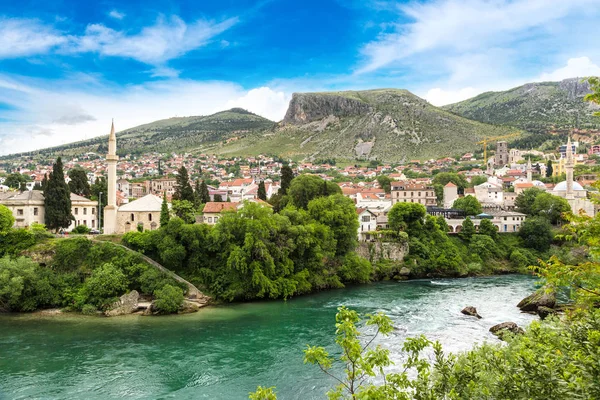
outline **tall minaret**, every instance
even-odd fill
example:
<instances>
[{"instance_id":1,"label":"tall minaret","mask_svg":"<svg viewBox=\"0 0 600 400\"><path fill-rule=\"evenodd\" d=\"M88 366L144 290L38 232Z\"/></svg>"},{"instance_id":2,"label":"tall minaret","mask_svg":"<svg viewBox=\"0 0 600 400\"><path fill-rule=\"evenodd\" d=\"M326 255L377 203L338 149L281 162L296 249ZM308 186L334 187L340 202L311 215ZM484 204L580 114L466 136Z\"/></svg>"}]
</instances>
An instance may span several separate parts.
<instances>
[{"instance_id":1,"label":"tall minaret","mask_svg":"<svg viewBox=\"0 0 600 400\"><path fill-rule=\"evenodd\" d=\"M569 200L574 199L573 184L573 175L574 161L573 157L571 140L570 135L567 142L566 155L565 169L566 175L566 187L567 185L566 194L566 199Z\"/></svg>"},{"instance_id":2,"label":"tall minaret","mask_svg":"<svg viewBox=\"0 0 600 400\"><path fill-rule=\"evenodd\" d=\"M527 182L530 183L532 182L532 167L530 157L528 158L527 167Z\"/></svg>"},{"instance_id":3,"label":"tall minaret","mask_svg":"<svg viewBox=\"0 0 600 400\"><path fill-rule=\"evenodd\" d=\"M117 218L116 193L116 186L117 176L116 172L118 157L116 154L116 137L114 127L114 120L113 120L109 137L108 146L108 153L106 157L108 174L108 183L107 204L104 210L104 234L112 234L116 232Z\"/></svg>"}]
</instances>

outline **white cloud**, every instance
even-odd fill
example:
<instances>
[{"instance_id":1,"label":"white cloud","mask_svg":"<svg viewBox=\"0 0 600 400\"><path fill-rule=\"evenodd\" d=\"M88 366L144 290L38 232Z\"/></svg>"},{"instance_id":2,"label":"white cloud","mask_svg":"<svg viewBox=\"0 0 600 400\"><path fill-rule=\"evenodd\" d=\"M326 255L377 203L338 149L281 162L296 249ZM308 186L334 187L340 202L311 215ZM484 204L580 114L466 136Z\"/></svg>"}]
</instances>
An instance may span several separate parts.
<instances>
[{"instance_id":1,"label":"white cloud","mask_svg":"<svg viewBox=\"0 0 600 400\"><path fill-rule=\"evenodd\" d=\"M423 96L427 101L436 106L440 106L457 102L473 97L481 93L481 91L472 87L468 87L455 90L446 90L439 88L435 88L428 90L426 94Z\"/></svg>"},{"instance_id":2,"label":"white cloud","mask_svg":"<svg viewBox=\"0 0 600 400\"><path fill-rule=\"evenodd\" d=\"M210 39L237 24L238 18L231 18L219 23L201 20L195 22L191 24L187 24L180 18L175 15L170 18L159 17L155 25L143 28L138 34L129 35L125 32L112 29L100 24L92 24L87 27L84 35L78 38L75 45L67 50L75 52L95 52L107 56L116 56L135 59L142 62L153 65L160 64L207 44Z\"/></svg>"},{"instance_id":3,"label":"white cloud","mask_svg":"<svg viewBox=\"0 0 600 400\"><path fill-rule=\"evenodd\" d=\"M94 52L106 56L114 56L134 59L150 65L164 66L163 64L188 52L206 45L211 39L235 25L239 21L235 17L219 22L199 20L188 24L176 15L169 18L160 16L154 25L142 28L138 33L131 34L127 31L116 30L101 24L91 24L87 26L83 35L65 34L35 20L19 19L0 19L0 58L14 58L45 53L54 50L67 54Z\"/></svg>"},{"instance_id":4,"label":"white cloud","mask_svg":"<svg viewBox=\"0 0 600 400\"><path fill-rule=\"evenodd\" d=\"M113 9L108 13L109 17L119 20L122 20L126 15L126 14L115 9Z\"/></svg>"},{"instance_id":5,"label":"white cloud","mask_svg":"<svg viewBox=\"0 0 600 400\"><path fill-rule=\"evenodd\" d=\"M61 33L57 31L53 28L45 25L36 20L26 19L16 19L0 18L0 59L28 56L36 54L43 54L60 45L67 43L69 39Z\"/></svg>"},{"instance_id":6,"label":"white cloud","mask_svg":"<svg viewBox=\"0 0 600 400\"><path fill-rule=\"evenodd\" d=\"M244 95L234 100L230 100L227 104L227 108L240 107L252 112L258 114L274 121L278 121L282 120L286 112L291 96L282 91L275 91L268 87L260 87L249 91Z\"/></svg>"},{"instance_id":7,"label":"white cloud","mask_svg":"<svg viewBox=\"0 0 600 400\"><path fill-rule=\"evenodd\" d=\"M118 131L157 120L178 116L206 115L233 107L242 107L270 119L279 120L283 117L289 96L282 92L263 87L247 91L232 82L202 82L179 79L169 79L121 88L114 87L110 84L101 85L84 77L79 77L66 81L53 81L42 82L0 75L0 88L11 87L0 91L0 101L12 105L15 109L3 112L3 116L12 122L0 122L0 155L49 147L107 134L110 126L110 121L113 117ZM62 87L61 92L55 92L54 87Z\"/></svg>"},{"instance_id":8,"label":"white cloud","mask_svg":"<svg viewBox=\"0 0 600 400\"><path fill-rule=\"evenodd\" d=\"M557 69L551 72L542 74L537 80L540 81L557 81L569 78L595 76L600 76L600 66L593 63L589 57L584 56L582 57L569 59L566 66Z\"/></svg>"},{"instance_id":9,"label":"white cloud","mask_svg":"<svg viewBox=\"0 0 600 400\"><path fill-rule=\"evenodd\" d=\"M428 3L412 2L398 7L399 17L409 18L412 22L406 23L398 22L394 32L383 34L376 40L363 47L362 52L367 61L358 69L358 73L370 72L416 55L438 51L453 53L463 53L491 47L508 45L516 40L525 40L538 36L549 35L557 21L575 13L587 13L599 4L599 0L492 0L436 0Z\"/></svg>"}]
</instances>

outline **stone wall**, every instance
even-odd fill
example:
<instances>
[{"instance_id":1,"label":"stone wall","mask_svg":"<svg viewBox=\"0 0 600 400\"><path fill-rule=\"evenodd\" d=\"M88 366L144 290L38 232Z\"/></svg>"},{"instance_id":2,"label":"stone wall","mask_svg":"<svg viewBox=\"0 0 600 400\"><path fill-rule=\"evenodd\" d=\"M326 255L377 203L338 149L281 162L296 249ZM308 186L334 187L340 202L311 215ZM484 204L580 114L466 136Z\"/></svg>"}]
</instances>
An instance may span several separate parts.
<instances>
[{"instance_id":1,"label":"stone wall","mask_svg":"<svg viewBox=\"0 0 600 400\"><path fill-rule=\"evenodd\" d=\"M377 241L373 242L360 242L356 253L372 262L376 262L382 260L402 261L408 253L409 249L408 243L386 242Z\"/></svg>"}]
</instances>

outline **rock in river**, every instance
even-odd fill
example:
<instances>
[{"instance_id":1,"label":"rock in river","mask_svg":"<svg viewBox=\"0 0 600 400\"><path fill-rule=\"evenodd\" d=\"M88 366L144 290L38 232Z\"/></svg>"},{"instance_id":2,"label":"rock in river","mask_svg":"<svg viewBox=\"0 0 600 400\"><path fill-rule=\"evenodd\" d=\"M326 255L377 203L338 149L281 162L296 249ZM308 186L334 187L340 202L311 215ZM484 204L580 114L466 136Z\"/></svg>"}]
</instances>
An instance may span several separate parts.
<instances>
[{"instance_id":1,"label":"rock in river","mask_svg":"<svg viewBox=\"0 0 600 400\"><path fill-rule=\"evenodd\" d=\"M525 334L524 330L515 323L513 322L504 322L494 326L489 329L489 331L501 339L503 339L503 337L506 333L510 332L514 334Z\"/></svg>"},{"instance_id":2,"label":"rock in river","mask_svg":"<svg viewBox=\"0 0 600 400\"><path fill-rule=\"evenodd\" d=\"M546 287L542 287L532 294L528 296L519 302L517 306L519 308L523 311L532 312L536 312L538 309L538 307L546 307L551 309L555 307L556 303L556 295L554 290L548 291Z\"/></svg>"},{"instance_id":3,"label":"rock in river","mask_svg":"<svg viewBox=\"0 0 600 400\"><path fill-rule=\"evenodd\" d=\"M461 312L463 314L476 317L479 319L483 318L478 314L478 313L475 307L470 306L466 306Z\"/></svg>"}]
</instances>

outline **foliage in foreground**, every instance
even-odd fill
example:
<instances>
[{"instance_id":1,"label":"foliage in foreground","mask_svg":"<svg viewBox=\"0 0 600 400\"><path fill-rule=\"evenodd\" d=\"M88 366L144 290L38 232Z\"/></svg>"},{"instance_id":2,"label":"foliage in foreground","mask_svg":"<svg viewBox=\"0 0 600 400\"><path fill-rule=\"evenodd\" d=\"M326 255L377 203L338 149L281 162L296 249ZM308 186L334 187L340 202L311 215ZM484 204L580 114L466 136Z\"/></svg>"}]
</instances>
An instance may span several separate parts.
<instances>
[{"instance_id":1,"label":"foliage in foreground","mask_svg":"<svg viewBox=\"0 0 600 400\"><path fill-rule=\"evenodd\" d=\"M329 399L395 399L429 399L433 400L448 399L530 399L534 400L561 399L587 399L600 398L600 310L596 310L580 318L564 322L555 319L532 323L525 335L508 337L508 345L485 344L461 355L445 354L440 344L421 337L407 339L403 345L404 360L397 372L387 372L393 364L388 350L379 345L370 347L378 335L387 336L393 329L390 318L382 314L368 315L366 320L361 320L357 312L340 306L336 317L336 343L338 349L335 355L330 355L324 347L310 346L305 350L304 362L315 365L335 382L336 386L327 393ZM276 400L275 388L260 387L249 397L254 400ZM426 356L432 351L433 356Z\"/></svg>"}]
</instances>

